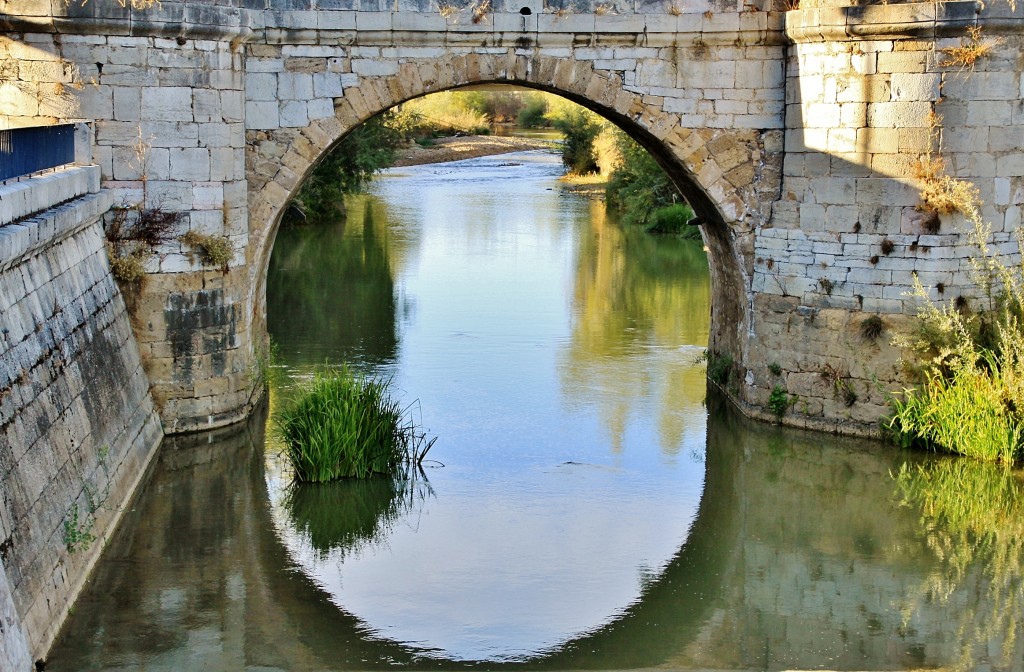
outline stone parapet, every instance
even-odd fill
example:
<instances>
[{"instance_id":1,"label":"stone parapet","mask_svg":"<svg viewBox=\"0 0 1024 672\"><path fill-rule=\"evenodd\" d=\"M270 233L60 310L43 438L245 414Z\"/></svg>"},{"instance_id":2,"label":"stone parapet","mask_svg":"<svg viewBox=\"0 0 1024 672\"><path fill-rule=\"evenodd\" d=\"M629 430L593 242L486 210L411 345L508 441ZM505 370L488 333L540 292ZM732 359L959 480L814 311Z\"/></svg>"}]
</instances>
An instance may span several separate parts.
<instances>
[{"instance_id":1,"label":"stone parapet","mask_svg":"<svg viewBox=\"0 0 1024 672\"><path fill-rule=\"evenodd\" d=\"M44 210L58 204L86 194L100 192L100 171L98 165L63 168L50 173L0 184L0 227ZM0 252L0 259L5 256Z\"/></svg>"}]
</instances>

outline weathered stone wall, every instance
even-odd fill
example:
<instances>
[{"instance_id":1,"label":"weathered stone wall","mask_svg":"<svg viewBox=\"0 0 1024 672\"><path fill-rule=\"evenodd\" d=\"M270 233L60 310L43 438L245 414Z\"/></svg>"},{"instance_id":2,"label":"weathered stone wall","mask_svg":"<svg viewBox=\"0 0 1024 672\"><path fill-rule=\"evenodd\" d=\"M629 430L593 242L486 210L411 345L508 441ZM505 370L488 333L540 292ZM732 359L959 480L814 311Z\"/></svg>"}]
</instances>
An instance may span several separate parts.
<instances>
[{"instance_id":1,"label":"weathered stone wall","mask_svg":"<svg viewBox=\"0 0 1024 672\"><path fill-rule=\"evenodd\" d=\"M0 38L0 61L17 64L17 81L0 82L0 90L11 102L0 109L8 126L50 122L79 117L94 120L93 156L115 205L141 203L144 207L179 213L177 235L191 232L226 239L235 255L223 269L204 263L198 252L175 238L147 261L150 274L137 307L136 336L168 432L222 425L246 416L254 396L249 373L253 353L249 330L250 311L244 303L249 279L243 267L247 248L247 218L244 148L243 62L239 42L247 30L238 10L166 2L145 16L161 21L151 25L115 3L88 3L82 7L73 2L62 9L67 16L53 18L48 8L22 27L39 23L52 32L11 34Z\"/></svg>"},{"instance_id":2,"label":"weathered stone wall","mask_svg":"<svg viewBox=\"0 0 1024 672\"><path fill-rule=\"evenodd\" d=\"M857 422L866 428L886 414L885 390L900 389L904 380L899 351L889 344L895 332L905 330L922 303L913 293L915 275L935 302L955 301L962 296L973 302L978 292L970 261L976 250L966 240L967 224L962 215L921 213L916 164L930 149L944 160L950 175L971 180L980 190L984 219L993 225L992 251L1014 255L1017 251L1013 233L1020 225L1024 190L1024 83L1020 59L1024 13L996 4L948 3L805 10L787 14L787 36L792 40L787 71L786 147L781 201L774 205L771 225L757 232L752 291L754 336L744 360L747 378L738 395L762 406L776 384L799 397L792 418L795 422L843 431ZM970 68L944 64L950 55L942 50L968 42L966 27L983 26L983 39L992 42L993 52ZM862 323L872 316L880 316L886 331L876 339L862 335ZM933 140L928 116L934 111L944 119ZM779 363L783 375L770 374L770 363Z\"/></svg>"},{"instance_id":3,"label":"weathered stone wall","mask_svg":"<svg viewBox=\"0 0 1024 672\"><path fill-rule=\"evenodd\" d=\"M47 203L47 210L0 221L0 502L0 556L4 570L0 585L3 651L0 668L28 671L31 660L44 654L163 436L124 303L110 273L100 217L110 208L110 194L99 191L99 169L94 166L67 169L37 181L29 180L0 188L0 202Z\"/></svg>"}]
</instances>

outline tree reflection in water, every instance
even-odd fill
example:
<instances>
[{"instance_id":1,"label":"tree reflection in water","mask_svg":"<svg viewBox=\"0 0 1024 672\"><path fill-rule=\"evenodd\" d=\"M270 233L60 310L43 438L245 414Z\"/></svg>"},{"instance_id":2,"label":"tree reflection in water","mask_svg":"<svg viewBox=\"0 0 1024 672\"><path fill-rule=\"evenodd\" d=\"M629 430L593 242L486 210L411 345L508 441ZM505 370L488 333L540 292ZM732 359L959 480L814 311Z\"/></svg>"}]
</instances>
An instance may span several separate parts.
<instances>
[{"instance_id":1,"label":"tree reflection in water","mask_svg":"<svg viewBox=\"0 0 1024 672\"><path fill-rule=\"evenodd\" d=\"M694 363L706 344L710 320L710 278L707 259L699 242L648 234L638 227L622 227L601 202L590 203L588 225L579 239L573 294L573 318L571 338L560 355L559 371L565 396L574 406L596 406L614 451L621 452L630 418L637 416L643 406L649 405L657 419L658 439L663 455L674 455L683 444L686 432L703 432L704 367Z\"/></svg>"}]
</instances>

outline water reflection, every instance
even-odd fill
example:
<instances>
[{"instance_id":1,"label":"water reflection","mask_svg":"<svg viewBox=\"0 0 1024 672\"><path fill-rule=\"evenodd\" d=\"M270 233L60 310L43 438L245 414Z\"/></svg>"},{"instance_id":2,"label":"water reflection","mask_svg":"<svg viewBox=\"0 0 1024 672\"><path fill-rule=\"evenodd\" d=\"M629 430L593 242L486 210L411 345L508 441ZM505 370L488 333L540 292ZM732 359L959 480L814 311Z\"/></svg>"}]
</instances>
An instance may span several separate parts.
<instances>
[{"instance_id":1,"label":"water reflection","mask_svg":"<svg viewBox=\"0 0 1024 672\"><path fill-rule=\"evenodd\" d=\"M683 541L695 515L704 472L700 459L677 460L669 467L659 457L659 409L672 409L692 432L661 433L666 453L702 454L704 413L699 394L670 400L661 381L687 370L700 391L704 385L694 360L707 332L707 266L699 256L688 274L706 278L682 291L678 249L668 240L659 260L638 258L657 249L631 236L630 267L620 288L632 299L668 293L673 301L654 301L653 309L666 311L665 325L694 314L694 322L680 333L655 334L646 319L633 325L634 346L617 362L583 353L589 345L577 327L599 318L598 305L616 326L620 293L584 306L574 299L614 288L594 285L589 268L598 249L588 239L614 225L596 220L591 199L558 191L556 179L562 168L556 156L535 152L403 169L375 182L370 195L353 201L375 205L354 208L348 226L358 229L363 212L386 219L388 241L404 235L416 240L415 252L390 265L396 293L417 309L396 315L400 337L395 364L375 368L373 373L393 375L397 389L421 403L424 423L439 440L431 455L450 466L431 475L438 494L419 514L396 525L385 546L325 562L282 522L279 533L299 566L343 608L361 619L374 636L412 644L425 656L464 660L524 660L552 650L584 632L592 632L628 609ZM602 429L607 408L585 389L597 385L619 389L604 398L631 408L613 444ZM658 390L623 383L646 375L622 374L623 382L615 381L615 367L649 373ZM357 312L373 312L379 307L357 295L349 297ZM281 349L292 375L303 375L303 366ZM558 360L567 361L575 378L566 386ZM612 258L615 250L604 245L600 253ZM288 250L289 240L279 239L278 250Z\"/></svg>"},{"instance_id":2,"label":"water reflection","mask_svg":"<svg viewBox=\"0 0 1024 672\"><path fill-rule=\"evenodd\" d=\"M704 369L693 364L706 343L710 316L710 280L706 257L699 243L668 237L654 237L636 228L624 229L609 214L601 202L595 200L590 207L589 227L580 237L573 295L573 323L571 340L561 354L559 364L566 401L577 408L591 406L599 413L615 452L621 451L631 416L648 413L656 418L660 448L665 455L676 454L685 443L684 435L688 430L699 438L704 433Z\"/></svg>"},{"instance_id":3,"label":"water reflection","mask_svg":"<svg viewBox=\"0 0 1024 672\"><path fill-rule=\"evenodd\" d=\"M268 328L278 346L293 364L318 365L327 361L346 361L369 366L386 364L395 360L397 351L396 314L398 310L393 271L394 257L405 249L401 239L393 241L379 213L374 214L374 202L364 201L355 216L329 224L285 227L280 231L268 272L267 301L274 308L268 311Z\"/></svg>"},{"instance_id":4,"label":"water reflection","mask_svg":"<svg viewBox=\"0 0 1024 672\"><path fill-rule=\"evenodd\" d=\"M291 531L299 535L303 543L315 551L320 561L333 557L337 560L386 539L392 531L397 521L413 512L432 493L425 475L415 468L409 467L397 476L377 476L365 479L350 479L329 483L293 483L285 490L282 504L287 511Z\"/></svg>"},{"instance_id":5,"label":"water reflection","mask_svg":"<svg viewBox=\"0 0 1024 672\"><path fill-rule=\"evenodd\" d=\"M903 610L912 615L921 603L936 602L949 608L960 634L958 668L973 669L978 658L984 656L1000 667L1024 666L1024 628L1021 619L1024 614L1024 499L1021 492L1022 474L999 466L960 459L946 458L919 465L903 465L897 476L898 490L904 506L921 513L921 536L939 564L939 569L907 597Z\"/></svg>"},{"instance_id":6,"label":"water reflection","mask_svg":"<svg viewBox=\"0 0 1024 672\"><path fill-rule=\"evenodd\" d=\"M164 446L156 473L115 537L52 654L47 670L269 670L446 669L632 669L658 666L675 669L901 669L923 667L1018 670L1021 657L1021 501L1016 475L988 474L988 467L956 461L911 468L893 481L907 455L844 440L752 425L711 401L715 419L709 426L705 494L689 535L665 566L644 576L640 599L609 622L519 662L452 661L439 651L377 631L295 563L294 551L276 534L259 427L232 437L196 437L190 445ZM345 525L332 520L312 544L333 553L338 540L387 546L394 537L392 496L385 487L377 494L379 521L353 514ZM320 525L299 512L308 530Z\"/></svg>"}]
</instances>

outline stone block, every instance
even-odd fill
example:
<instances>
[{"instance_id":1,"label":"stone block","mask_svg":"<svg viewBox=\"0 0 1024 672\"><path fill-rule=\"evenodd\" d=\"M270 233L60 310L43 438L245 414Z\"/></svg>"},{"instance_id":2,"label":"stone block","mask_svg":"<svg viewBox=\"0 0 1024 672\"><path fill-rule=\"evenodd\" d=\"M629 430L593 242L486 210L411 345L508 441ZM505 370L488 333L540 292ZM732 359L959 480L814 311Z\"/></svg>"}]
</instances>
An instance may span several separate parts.
<instances>
[{"instance_id":1,"label":"stone block","mask_svg":"<svg viewBox=\"0 0 1024 672\"><path fill-rule=\"evenodd\" d=\"M939 99L941 76L937 73L895 73L890 77L891 101L918 101L931 102ZM943 88L943 95L948 95L948 81Z\"/></svg>"},{"instance_id":2,"label":"stone block","mask_svg":"<svg viewBox=\"0 0 1024 672\"><path fill-rule=\"evenodd\" d=\"M193 112L194 120L198 122L221 122L220 103L220 94L218 91L206 89L194 90L193 105Z\"/></svg>"},{"instance_id":3,"label":"stone block","mask_svg":"<svg viewBox=\"0 0 1024 672\"><path fill-rule=\"evenodd\" d=\"M303 101L307 100L313 96L313 75L309 73L299 72L284 72L277 76L278 80L277 99L283 101L294 100Z\"/></svg>"},{"instance_id":4,"label":"stone block","mask_svg":"<svg viewBox=\"0 0 1024 672\"><path fill-rule=\"evenodd\" d=\"M877 72L882 73L920 73L926 70L928 53L924 51L901 51L899 52L883 52L877 54Z\"/></svg>"},{"instance_id":5,"label":"stone block","mask_svg":"<svg viewBox=\"0 0 1024 672\"><path fill-rule=\"evenodd\" d=\"M278 74L270 72L247 72L245 76L245 97L246 101L273 101L277 99L278 93Z\"/></svg>"},{"instance_id":6,"label":"stone block","mask_svg":"<svg viewBox=\"0 0 1024 672\"><path fill-rule=\"evenodd\" d=\"M160 181L150 180L147 185L145 206L174 211L192 209L192 183L175 181Z\"/></svg>"},{"instance_id":7,"label":"stone block","mask_svg":"<svg viewBox=\"0 0 1024 672\"><path fill-rule=\"evenodd\" d=\"M246 59L246 74L257 72L279 73L285 70L283 58L278 57L276 58L250 58Z\"/></svg>"},{"instance_id":8,"label":"stone block","mask_svg":"<svg viewBox=\"0 0 1024 672\"><path fill-rule=\"evenodd\" d=\"M996 161L995 173L1001 176L1019 176L1024 175L1024 152L1016 152L999 157Z\"/></svg>"},{"instance_id":9,"label":"stone block","mask_svg":"<svg viewBox=\"0 0 1024 672\"><path fill-rule=\"evenodd\" d=\"M351 65L353 73L363 77L386 76L397 75L399 66L397 62L392 61L368 59L353 59Z\"/></svg>"},{"instance_id":10,"label":"stone block","mask_svg":"<svg viewBox=\"0 0 1024 672\"><path fill-rule=\"evenodd\" d=\"M942 94L944 98L972 101L986 100L1001 101L1017 100L1021 97L1020 74L1015 72L982 72L971 70L946 76L942 85Z\"/></svg>"},{"instance_id":11,"label":"stone block","mask_svg":"<svg viewBox=\"0 0 1024 672\"><path fill-rule=\"evenodd\" d=\"M193 89L186 87L142 87L141 112L142 119L148 121L193 121Z\"/></svg>"},{"instance_id":12,"label":"stone block","mask_svg":"<svg viewBox=\"0 0 1024 672\"><path fill-rule=\"evenodd\" d=\"M307 104L307 116L309 120L313 120L333 118L334 114L334 109L333 100L329 98L320 98L311 100Z\"/></svg>"},{"instance_id":13,"label":"stone block","mask_svg":"<svg viewBox=\"0 0 1024 672\"><path fill-rule=\"evenodd\" d=\"M1009 101L983 100L981 101L968 101L966 111L966 117L963 122L965 126L1012 126L1013 110L1013 104ZM946 119L946 126L952 125L950 121Z\"/></svg>"},{"instance_id":14,"label":"stone block","mask_svg":"<svg viewBox=\"0 0 1024 672\"><path fill-rule=\"evenodd\" d=\"M245 103L245 128L255 130L269 130L281 128L280 113L278 103L271 101L249 101Z\"/></svg>"},{"instance_id":15,"label":"stone block","mask_svg":"<svg viewBox=\"0 0 1024 672\"><path fill-rule=\"evenodd\" d=\"M883 102L868 104L868 124L874 128L902 128L920 126L925 124L931 109L931 102Z\"/></svg>"},{"instance_id":16,"label":"stone block","mask_svg":"<svg viewBox=\"0 0 1024 672\"><path fill-rule=\"evenodd\" d=\"M331 72L322 72L313 74L313 94L318 97L331 98L343 96L344 86L342 78L339 74Z\"/></svg>"}]
</instances>

